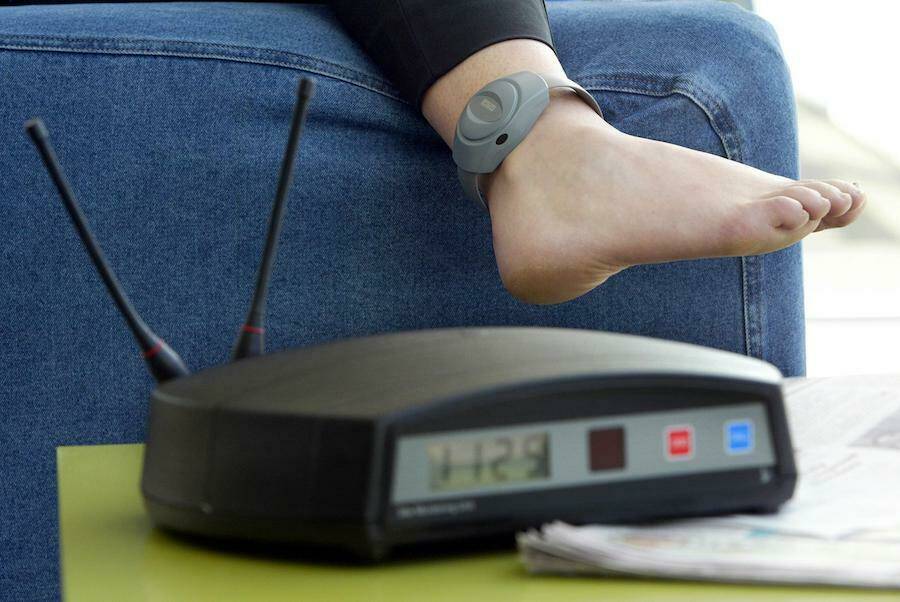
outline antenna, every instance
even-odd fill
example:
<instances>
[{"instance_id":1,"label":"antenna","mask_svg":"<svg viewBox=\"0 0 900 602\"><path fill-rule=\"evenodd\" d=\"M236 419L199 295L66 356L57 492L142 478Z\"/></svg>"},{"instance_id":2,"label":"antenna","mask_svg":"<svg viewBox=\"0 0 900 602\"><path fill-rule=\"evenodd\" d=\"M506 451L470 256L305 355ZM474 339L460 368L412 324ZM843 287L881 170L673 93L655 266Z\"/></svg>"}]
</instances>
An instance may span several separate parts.
<instances>
[{"instance_id":1,"label":"antenna","mask_svg":"<svg viewBox=\"0 0 900 602\"><path fill-rule=\"evenodd\" d=\"M109 265L98 243L90 229L69 184L64 175L49 140L47 130L42 121L36 118L26 122L25 129L36 147L54 183L85 248L90 256L103 281L143 352L143 356L151 373L160 382L190 374L179 355L150 329L136 311Z\"/></svg>"},{"instance_id":2,"label":"antenna","mask_svg":"<svg viewBox=\"0 0 900 602\"><path fill-rule=\"evenodd\" d=\"M292 181L297 152L309 101L314 91L314 81L306 77L300 78L288 142L283 157L276 196L269 222L267 236L251 305L246 319L239 332L233 351L232 360L238 360L264 354L264 343L266 300L269 281L277 248L288 192Z\"/></svg>"}]
</instances>

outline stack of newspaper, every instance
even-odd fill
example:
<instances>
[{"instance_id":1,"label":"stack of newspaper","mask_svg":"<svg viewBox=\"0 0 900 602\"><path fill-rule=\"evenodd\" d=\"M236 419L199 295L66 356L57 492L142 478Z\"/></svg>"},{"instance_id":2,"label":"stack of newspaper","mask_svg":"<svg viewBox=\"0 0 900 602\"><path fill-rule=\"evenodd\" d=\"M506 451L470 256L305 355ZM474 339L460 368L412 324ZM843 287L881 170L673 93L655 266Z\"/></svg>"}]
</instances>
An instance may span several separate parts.
<instances>
[{"instance_id":1,"label":"stack of newspaper","mask_svg":"<svg viewBox=\"0 0 900 602\"><path fill-rule=\"evenodd\" d=\"M577 526L555 523L518 535L520 554L529 571L607 575L634 575L681 579L746 582L801 583L867 587L900 588L900 376L789 380L785 386L787 409L795 446L800 477L796 496L775 515L742 515L678 521L644 526Z\"/></svg>"}]
</instances>

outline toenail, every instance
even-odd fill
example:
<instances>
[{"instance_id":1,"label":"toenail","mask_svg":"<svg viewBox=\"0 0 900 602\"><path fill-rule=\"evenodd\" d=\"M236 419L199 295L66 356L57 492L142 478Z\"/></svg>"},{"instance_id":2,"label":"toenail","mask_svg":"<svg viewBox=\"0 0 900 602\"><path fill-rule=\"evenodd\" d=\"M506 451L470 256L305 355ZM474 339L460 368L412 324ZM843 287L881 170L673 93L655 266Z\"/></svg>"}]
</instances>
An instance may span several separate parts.
<instances>
[{"instance_id":1,"label":"toenail","mask_svg":"<svg viewBox=\"0 0 900 602\"><path fill-rule=\"evenodd\" d=\"M852 202L852 197L850 194L846 193L841 193L841 196L847 200L848 202Z\"/></svg>"},{"instance_id":2,"label":"toenail","mask_svg":"<svg viewBox=\"0 0 900 602\"><path fill-rule=\"evenodd\" d=\"M857 182L852 182L852 184L856 190L857 192L862 193L862 189L860 184Z\"/></svg>"}]
</instances>

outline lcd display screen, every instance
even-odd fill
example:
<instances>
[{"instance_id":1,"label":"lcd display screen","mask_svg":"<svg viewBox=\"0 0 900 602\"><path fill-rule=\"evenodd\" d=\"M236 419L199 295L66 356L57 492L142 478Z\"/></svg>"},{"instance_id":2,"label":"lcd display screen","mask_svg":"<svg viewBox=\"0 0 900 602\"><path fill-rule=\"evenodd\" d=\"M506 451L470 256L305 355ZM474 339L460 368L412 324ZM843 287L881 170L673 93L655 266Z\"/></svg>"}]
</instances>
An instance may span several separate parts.
<instances>
[{"instance_id":1,"label":"lcd display screen","mask_svg":"<svg viewBox=\"0 0 900 602\"><path fill-rule=\"evenodd\" d=\"M427 447L431 491L450 491L470 489L484 486L546 479L550 477L549 436L546 431L481 438L450 439L432 444Z\"/></svg>"}]
</instances>

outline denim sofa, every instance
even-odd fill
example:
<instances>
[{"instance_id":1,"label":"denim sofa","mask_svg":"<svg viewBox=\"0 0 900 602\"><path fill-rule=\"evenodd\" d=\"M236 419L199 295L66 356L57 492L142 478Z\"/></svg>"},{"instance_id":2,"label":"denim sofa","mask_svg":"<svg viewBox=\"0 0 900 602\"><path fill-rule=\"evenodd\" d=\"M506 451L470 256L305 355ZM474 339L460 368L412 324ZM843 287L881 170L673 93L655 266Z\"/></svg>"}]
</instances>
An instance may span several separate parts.
<instances>
[{"instance_id":1,"label":"denim sofa","mask_svg":"<svg viewBox=\"0 0 900 602\"><path fill-rule=\"evenodd\" d=\"M501 285L492 256L489 218L462 197L449 153L413 107L401 101L389 83L339 28L326 7L275 4L172 3L1 7L0 14L0 247L3 289L0 313L0 598L41 600L58 596L55 446L142 441L151 381L120 317L99 282L21 125L26 119L41 115L88 218L125 287L148 322L196 369L225 361L249 299L299 74L312 75L317 82L271 289L268 325L270 350L380 331L463 325L551 325L629 332L707 345L764 358L792 376L804 371L801 270L798 246L768 256L685 262L632 268L576 301L553 307L528 306L511 298ZM796 134L789 78L771 27L742 9L722 3L547 3L560 57L570 75L596 95L609 121L623 130L719 154L785 175L797 176Z\"/></svg>"}]
</instances>

